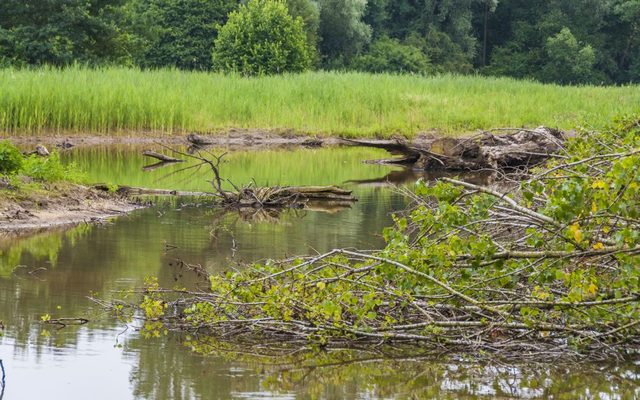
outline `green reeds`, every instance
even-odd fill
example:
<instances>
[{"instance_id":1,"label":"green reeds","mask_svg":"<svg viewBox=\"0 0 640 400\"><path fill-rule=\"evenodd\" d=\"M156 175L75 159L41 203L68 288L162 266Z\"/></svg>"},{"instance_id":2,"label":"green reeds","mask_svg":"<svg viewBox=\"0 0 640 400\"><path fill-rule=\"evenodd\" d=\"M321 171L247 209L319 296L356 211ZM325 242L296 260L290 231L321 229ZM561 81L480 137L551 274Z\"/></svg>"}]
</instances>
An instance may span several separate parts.
<instances>
[{"instance_id":1,"label":"green reeds","mask_svg":"<svg viewBox=\"0 0 640 400\"><path fill-rule=\"evenodd\" d=\"M411 136L420 132L436 130L446 134L496 127L514 127L544 125L569 129L579 125L599 128L616 116L640 109L640 86L612 87L564 87L503 78L443 75L432 77L381 75L358 73L310 72L304 74L248 78L208 73L167 70L144 71L124 68L89 69L80 67L63 69L46 68L26 70L0 69L0 131L16 134L64 133L119 134L133 131L175 133L188 131L207 132L223 132L230 128L248 128L295 131L299 133L356 136L390 136L396 134Z\"/></svg>"}]
</instances>

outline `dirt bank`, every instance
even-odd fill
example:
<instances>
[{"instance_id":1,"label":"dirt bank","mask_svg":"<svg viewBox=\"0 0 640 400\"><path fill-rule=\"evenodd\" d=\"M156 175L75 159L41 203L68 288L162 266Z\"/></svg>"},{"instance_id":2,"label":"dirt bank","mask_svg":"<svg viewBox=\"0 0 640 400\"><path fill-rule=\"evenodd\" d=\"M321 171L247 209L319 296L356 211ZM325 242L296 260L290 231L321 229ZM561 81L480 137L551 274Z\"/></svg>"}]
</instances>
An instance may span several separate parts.
<instances>
[{"instance_id":1,"label":"dirt bank","mask_svg":"<svg viewBox=\"0 0 640 400\"><path fill-rule=\"evenodd\" d=\"M74 134L59 134L45 133L37 135L0 135L0 139L8 139L17 144L27 146L34 146L40 142L52 147L109 145L120 144L142 145L160 143L166 145L188 145L187 133L170 135L157 132L150 132L138 131L136 132L126 132L116 135L93 135L89 132ZM253 149L288 146L329 146L343 144L342 139L335 137L325 137L301 135L291 131L273 131L259 130L233 129L222 133L201 134L200 136L215 147Z\"/></svg>"},{"instance_id":2,"label":"dirt bank","mask_svg":"<svg viewBox=\"0 0 640 400\"><path fill-rule=\"evenodd\" d=\"M76 184L62 183L60 184L49 184L36 188L31 188L27 191L23 190L16 191L9 187L0 187L0 235L6 235L21 234L40 230L73 225L83 223L98 222L111 217L119 216L137 209L141 206L116 195L99 191Z\"/></svg>"}]
</instances>

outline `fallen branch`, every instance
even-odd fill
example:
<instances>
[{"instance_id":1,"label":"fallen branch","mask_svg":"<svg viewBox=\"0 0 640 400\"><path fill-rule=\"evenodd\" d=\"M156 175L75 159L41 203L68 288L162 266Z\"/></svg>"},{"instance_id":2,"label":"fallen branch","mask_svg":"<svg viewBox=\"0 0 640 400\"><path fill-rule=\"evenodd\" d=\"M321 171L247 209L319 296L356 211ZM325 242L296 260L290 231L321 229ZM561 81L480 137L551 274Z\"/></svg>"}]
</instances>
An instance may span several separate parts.
<instances>
[{"instance_id":1,"label":"fallen branch","mask_svg":"<svg viewBox=\"0 0 640 400\"><path fill-rule=\"evenodd\" d=\"M101 191L114 191L118 194L124 196L174 196L197 197L208 197L217 199L222 207L250 207L254 208L271 207L295 207L299 205L304 206L308 201L319 202L329 202L341 204L357 202L356 198L351 195L351 191L332 186L288 187L273 187L259 188L247 187L236 192L226 191L208 192L186 191L125 186L112 186L98 183L94 188Z\"/></svg>"},{"instance_id":2,"label":"fallen branch","mask_svg":"<svg viewBox=\"0 0 640 400\"><path fill-rule=\"evenodd\" d=\"M164 163L173 163L184 162L185 160L180 159L168 156L163 154L148 150L144 150L142 155L152 158L156 159Z\"/></svg>"},{"instance_id":3,"label":"fallen branch","mask_svg":"<svg viewBox=\"0 0 640 400\"><path fill-rule=\"evenodd\" d=\"M494 135L489 132L484 132L476 137L466 138L452 138L446 137L413 143L399 140L386 140L368 141L348 139L342 139L352 145L368 147L381 148L401 157L397 158L369 161L375 163L386 164L409 165L423 170L474 171L486 169L514 169L534 166L556 155L562 148L566 136L561 132L550 128L541 127L534 129L517 129L509 134L499 135Z\"/></svg>"},{"instance_id":4,"label":"fallen branch","mask_svg":"<svg viewBox=\"0 0 640 400\"><path fill-rule=\"evenodd\" d=\"M447 178L434 182L419 182L409 198L416 204L397 218L396 226L383 232L388 246L378 251L336 249L312 256L294 258L280 262L269 261L224 274L210 276L208 290L174 291L151 285L145 289L142 303L130 305L145 322L146 333L164 329L186 332L229 349L257 344L263 347L314 344L320 347L402 345L520 358L524 355L545 359L550 355L618 359L636 355L640 344L640 297L637 267L640 262L640 221L637 208L640 197L639 157L636 132L600 137L590 142L587 134L577 143L567 143L567 154L552 160L546 171L531 170L526 179L489 187ZM315 188L310 191L250 187L226 195L227 200L258 203L263 207L272 199L287 201L305 195L347 196L351 194L332 188ZM444 161L455 157L457 141L440 142L442 149L428 149ZM479 143L488 146L512 146L517 138L483 135ZM518 131L559 146L561 139L548 130ZM595 157L594 153L603 146L611 156ZM464 144L462 148L470 152L478 150ZM394 141L395 149L405 145ZM580 162L576 154L590 161Z\"/></svg>"},{"instance_id":5,"label":"fallen branch","mask_svg":"<svg viewBox=\"0 0 640 400\"><path fill-rule=\"evenodd\" d=\"M60 329L64 328L71 325L82 325L87 324L90 320L83 318L56 318L54 319L49 319L41 321L43 324L52 325L56 325Z\"/></svg>"}]
</instances>

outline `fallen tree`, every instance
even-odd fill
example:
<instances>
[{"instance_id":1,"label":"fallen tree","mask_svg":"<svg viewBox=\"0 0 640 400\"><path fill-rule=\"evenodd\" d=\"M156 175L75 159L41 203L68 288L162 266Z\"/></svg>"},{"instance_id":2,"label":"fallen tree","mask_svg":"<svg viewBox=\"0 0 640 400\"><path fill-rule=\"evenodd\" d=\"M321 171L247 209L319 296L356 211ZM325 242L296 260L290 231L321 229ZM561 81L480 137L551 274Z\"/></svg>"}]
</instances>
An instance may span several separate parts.
<instances>
[{"instance_id":1,"label":"fallen tree","mask_svg":"<svg viewBox=\"0 0 640 400\"><path fill-rule=\"evenodd\" d=\"M95 189L117 193L123 196L189 196L214 198L221 207L242 208L248 207L257 208L303 208L310 203L316 207L321 203L326 202L343 208L347 205L357 201L350 190L342 189L336 186L291 186L259 187L254 184L239 187L229 180L221 178L220 167L226 153L217 155L203 148L194 148L191 153L186 153L164 146L172 152L197 162L172 173L183 173L193 170L198 170L203 167L208 167L212 174L211 184L213 192L200 192L134 187L123 185L112 185L100 184L94 185ZM160 163L144 167L145 172L173 163L185 161L180 159L152 151L144 151L143 155L160 160ZM225 184L232 186L235 190L231 191L224 188ZM189 135L196 138L198 135ZM190 141L196 140L191 137Z\"/></svg>"},{"instance_id":2,"label":"fallen tree","mask_svg":"<svg viewBox=\"0 0 640 400\"><path fill-rule=\"evenodd\" d=\"M495 135L490 132L486 132L470 138L438 138L412 143L405 140L389 140L367 141L343 139L353 145L386 149L389 153L401 156L396 158L369 161L373 163L403 165L425 170L444 170L455 171L493 169L501 170L534 166L557 154L563 148L562 144L566 138L564 133L554 129L540 127L532 130L524 129L514 129L513 132L501 135Z\"/></svg>"},{"instance_id":3,"label":"fallen tree","mask_svg":"<svg viewBox=\"0 0 640 400\"><path fill-rule=\"evenodd\" d=\"M277 355L311 347L338 348L399 343L427 348L511 358L544 360L562 357L600 359L637 357L640 344L640 197L640 120L630 120L603 134L585 132L564 145L565 157L530 172L525 181L502 182L499 188L482 186L444 177L435 184L421 182L414 192L405 192L416 203L406 214L397 216L395 226L384 231L387 247L373 252L339 248L322 254L254 265L246 269L209 277L209 290L181 290L163 289L153 282L142 290L140 303L100 303L120 313L126 307L144 321L143 334L153 336L166 329L190 333L190 346L208 351L238 351L256 343L266 354Z\"/></svg>"},{"instance_id":4,"label":"fallen tree","mask_svg":"<svg viewBox=\"0 0 640 400\"><path fill-rule=\"evenodd\" d=\"M357 201L350 190L346 190L335 186L307 186L295 187L291 186L275 187L245 187L236 191L227 191L205 192L135 187L123 185L117 186L98 184L94 188L103 191L112 191L123 196L176 196L209 197L219 201L219 205L230 207L277 208L303 206L308 202L352 203Z\"/></svg>"},{"instance_id":5,"label":"fallen tree","mask_svg":"<svg viewBox=\"0 0 640 400\"><path fill-rule=\"evenodd\" d=\"M155 152L150 150L145 150L142 155L159 160L162 163L173 163L184 162L184 160L173 157L160 153Z\"/></svg>"}]
</instances>

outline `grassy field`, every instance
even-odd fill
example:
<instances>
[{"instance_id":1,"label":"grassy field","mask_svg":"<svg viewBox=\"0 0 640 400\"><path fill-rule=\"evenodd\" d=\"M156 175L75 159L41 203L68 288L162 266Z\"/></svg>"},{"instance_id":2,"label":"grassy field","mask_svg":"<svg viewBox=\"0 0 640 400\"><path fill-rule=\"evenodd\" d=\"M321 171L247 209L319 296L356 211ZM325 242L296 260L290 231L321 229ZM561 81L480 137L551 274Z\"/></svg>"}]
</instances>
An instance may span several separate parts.
<instances>
[{"instance_id":1,"label":"grassy field","mask_svg":"<svg viewBox=\"0 0 640 400\"><path fill-rule=\"evenodd\" d=\"M389 136L395 134L410 136L422 131L436 130L450 134L484 128L546 125L568 129L583 126L598 128L611 121L612 117L640 110L640 87L563 87L510 79L447 75L428 77L316 72L293 75L253 78L171 70L143 71L134 69L112 68L94 70L79 68L60 70L46 68L33 70L0 69L0 131L13 134L66 133L117 134L134 131L156 131L168 133L181 133L186 131L221 132L229 128L251 128L294 131L302 133L355 136Z\"/></svg>"}]
</instances>

